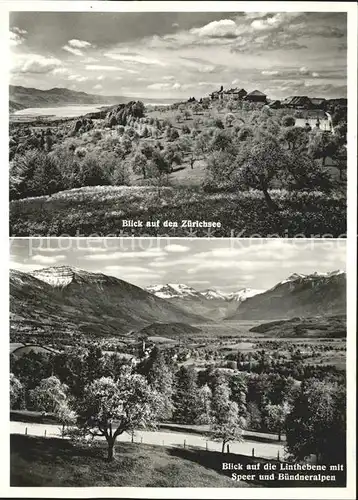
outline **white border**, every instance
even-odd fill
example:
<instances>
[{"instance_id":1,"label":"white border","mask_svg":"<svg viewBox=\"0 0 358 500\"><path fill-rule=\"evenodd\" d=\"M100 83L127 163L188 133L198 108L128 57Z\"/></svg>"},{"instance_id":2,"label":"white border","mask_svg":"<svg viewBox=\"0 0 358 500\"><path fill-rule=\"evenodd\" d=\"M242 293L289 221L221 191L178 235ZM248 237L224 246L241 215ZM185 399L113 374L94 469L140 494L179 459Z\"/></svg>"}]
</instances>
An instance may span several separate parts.
<instances>
[{"instance_id":1,"label":"white border","mask_svg":"<svg viewBox=\"0 0 358 500\"><path fill-rule=\"evenodd\" d=\"M8 46L8 15L9 11L136 12L148 11L155 12L195 12L211 11L215 12L258 11L348 12L348 219L347 256L347 304L348 312L347 325L348 331L347 348L348 420L347 427L348 465L347 488L247 488L243 489L201 488L42 488L9 488L9 427L7 410L8 406L8 334L9 328L8 307L8 215L8 176L7 172L8 156L8 85L9 63L8 52L2 52L2 78L0 78L0 133L2 162L0 171L2 194L0 198L1 218L0 234L3 243L0 247L1 269L1 306L2 332L1 339L3 343L0 385L2 393L2 419L0 444L3 455L0 470L0 496L16 497L89 498L101 496L111 498L180 498L184 497L199 498L232 498L243 497L255 499L268 498L288 498L345 499L350 500L355 497L355 444L356 382L355 378L356 358L356 249L357 164L357 5L353 2L212 2L179 1L161 2L139 1L125 2L49 1L0 1L0 43L3 48Z\"/></svg>"}]
</instances>

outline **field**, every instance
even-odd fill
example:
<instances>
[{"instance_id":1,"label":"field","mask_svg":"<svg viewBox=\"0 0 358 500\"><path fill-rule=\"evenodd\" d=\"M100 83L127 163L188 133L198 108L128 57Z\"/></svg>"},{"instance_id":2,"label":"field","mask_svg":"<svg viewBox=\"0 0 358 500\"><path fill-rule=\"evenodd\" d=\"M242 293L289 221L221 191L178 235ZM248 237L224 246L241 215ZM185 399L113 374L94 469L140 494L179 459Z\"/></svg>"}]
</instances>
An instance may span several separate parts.
<instances>
[{"instance_id":1,"label":"field","mask_svg":"<svg viewBox=\"0 0 358 500\"><path fill-rule=\"evenodd\" d=\"M37 119L31 123L10 123L10 233L17 236L104 235L147 235L245 237L252 235L286 237L301 235L308 237L325 234L337 237L346 234L346 183L344 178L345 138L343 124L335 134L316 128L309 132L303 127L295 126L295 116L302 121L303 113L288 109L271 110L267 107L246 103L180 103L167 107L149 108L140 112L114 107L105 118L86 117L49 121ZM262 149L254 164L263 180L258 183L245 165L251 165L250 155L255 146ZM143 226L133 227L124 225L123 220L140 221ZM193 228L182 226L183 220L195 222ZM323 111L313 111L313 119L319 114L323 125ZM196 221L209 223L199 227L194 226ZM279 150L279 157L275 157L274 150Z\"/></svg>"},{"instance_id":2,"label":"field","mask_svg":"<svg viewBox=\"0 0 358 500\"><path fill-rule=\"evenodd\" d=\"M190 458L192 454L188 450L186 458L179 450L152 446L121 443L118 448L116 461L109 464L105 461L105 450L99 443L94 446L77 445L58 439L48 439L11 435L11 486L90 487L116 486L139 487L249 487L248 483L233 481L221 475L218 471Z\"/></svg>"},{"instance_id":3,"label":"field","mask_svg":"<svg viewBox=\"0 0 358 500\"><path fill-rule=\"evenodd\" d=\"M312 237L328 234L332 237L340 237L346 233L346 202L344 194L329 196L317 191L300 193L274 189L270 193L274 201L279 204L280 210L276 212L269 211L264 202L262 193L254 190L235 193L205 193L194 188L163 187L160 192L154 187L132 187L98 186L80 188L45 196L11 201L10 209L10 234L18 236L56 236L67 235L71 236L92 235L104 236L109 235L122 236L143 235L154 236L159 235L182 236L249 237L255 234L261 237L294 237L301 235ZM213 228L182 227L182 220L216 222L222 226ZM143 221L143 228L124 227L123 220ZM173 223L171 228L165 221Z\"/></svg>"}]
</instances>

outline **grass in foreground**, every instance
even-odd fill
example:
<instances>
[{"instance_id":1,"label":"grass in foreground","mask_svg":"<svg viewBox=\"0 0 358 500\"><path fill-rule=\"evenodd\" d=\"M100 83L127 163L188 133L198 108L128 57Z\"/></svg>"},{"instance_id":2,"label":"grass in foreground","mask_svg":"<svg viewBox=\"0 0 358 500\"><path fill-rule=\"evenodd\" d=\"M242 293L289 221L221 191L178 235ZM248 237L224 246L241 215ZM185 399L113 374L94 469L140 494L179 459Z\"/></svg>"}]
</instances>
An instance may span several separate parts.
<instances>
[{"instance_id":1,"label":"grass in foreground","mask_svg":"<svg viewBox=\"0 0 358 500\"><path fill-rule=\"evenodd\" d=\"M71 443L67 440L33 437L18 435L11 435L11 486L80 487L102 487L106 486L131 487L250 487L249 483L233 481L207 466L194 462L186 457L179 454L176 457L175 450L165 448L146 445L122 443L117 447L117 458L112 464L105 461L105 450L102 443L96 443L91 447Z\"/></svg>"},{"instance_id":2,"label":"grass in foreground","mask_svg":"<svg viewBox=\"0 0 358 500\"><path fill-rule=\"evenodd\" d=\"M265 203L262 193L254 191L231 193L205 193L194 188L162 188L160 195L155 187L124 187L99 186L69 190L52 195L13 201L10 205L10 232L12 236L81 236L114 234L118 236L155 236L159 235L182 236L247 237L258 235L262 237L295 237L301 235L312 237L324 234L339 238L346 233L346 199L341 193L326 195L320 192L288 192L284 190L273 190L270 195L280 207L279 211L271 212ZM221 222L221 228L207 229L190 229L181 227L181 219ZM144 227L134 229L123 227L122 222L125 218L143 221ZM179 222L177 228L164 227L163 222L167 220ZM145 227L146 221L155 222L160 221L159 227Z\"/></svg>"}]
</instances>

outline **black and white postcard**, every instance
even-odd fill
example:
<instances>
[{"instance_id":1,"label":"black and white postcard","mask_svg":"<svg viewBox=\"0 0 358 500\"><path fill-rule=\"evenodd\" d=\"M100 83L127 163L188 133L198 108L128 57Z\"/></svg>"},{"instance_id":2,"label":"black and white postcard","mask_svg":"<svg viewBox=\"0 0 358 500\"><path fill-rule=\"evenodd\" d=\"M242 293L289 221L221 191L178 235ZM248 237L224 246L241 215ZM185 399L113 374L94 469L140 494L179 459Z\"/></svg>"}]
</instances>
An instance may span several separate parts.
<instances>
[{"instance_id":1,"label":"black and white postcard","mask_svg":"<svg viewBox=\"0 0 358 500\"><path fill-rule=\"evenodd\" d=\"M357 4L348 2L36 1L0 1L0 36L4 53L0 80L1 194L0 199L2 343L1 378L2 414L0 492L4 497L72 498L220 498L350 500L355 497L356 330L357 142Z\"/></svg>"}]
</instances>

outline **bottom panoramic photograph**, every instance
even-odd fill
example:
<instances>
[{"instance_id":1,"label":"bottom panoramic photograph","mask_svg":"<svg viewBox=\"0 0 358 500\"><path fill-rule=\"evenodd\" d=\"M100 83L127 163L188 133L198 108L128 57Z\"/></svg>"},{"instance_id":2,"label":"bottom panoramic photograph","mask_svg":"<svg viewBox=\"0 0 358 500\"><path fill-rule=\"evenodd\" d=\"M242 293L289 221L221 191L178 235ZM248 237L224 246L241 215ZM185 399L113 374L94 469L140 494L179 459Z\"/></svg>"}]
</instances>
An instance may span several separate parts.
<instances>
[{"instance_id":1,"label":"bottom panoramic photograph","mask_svg":"<svg viewBox=\"0 0 358 500\"><path fill-rule=\"evenodd\" d=\"M16 487L245 487L342 487L346 485L346 305L345 240L335 240L145 239L57 239L17 239L11 242L10 301L10 485Z\"/></svg>"}]
</instances>

